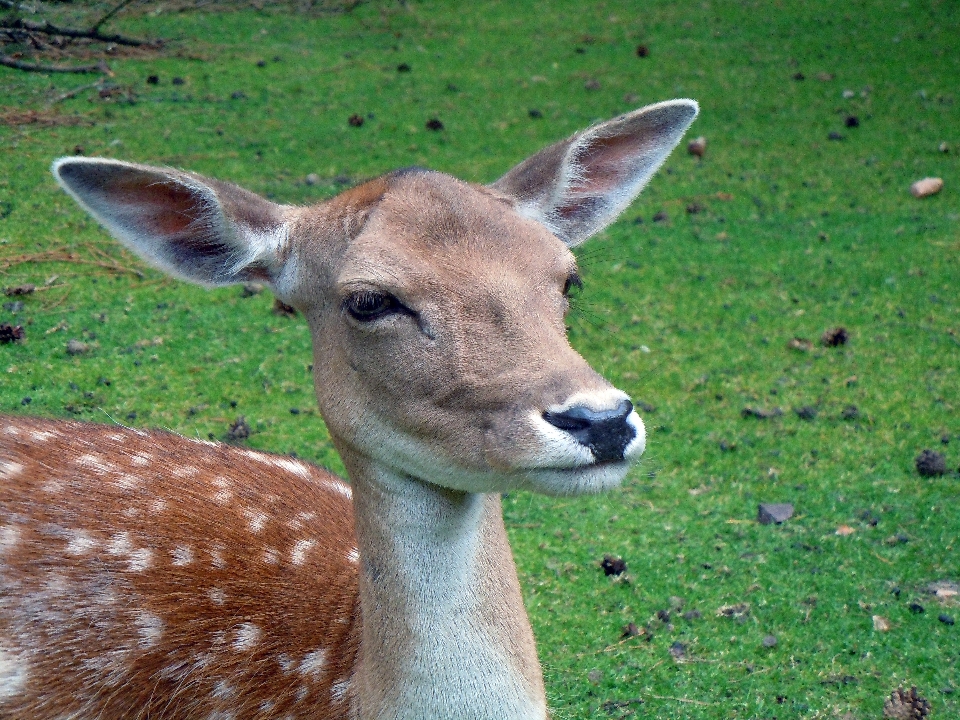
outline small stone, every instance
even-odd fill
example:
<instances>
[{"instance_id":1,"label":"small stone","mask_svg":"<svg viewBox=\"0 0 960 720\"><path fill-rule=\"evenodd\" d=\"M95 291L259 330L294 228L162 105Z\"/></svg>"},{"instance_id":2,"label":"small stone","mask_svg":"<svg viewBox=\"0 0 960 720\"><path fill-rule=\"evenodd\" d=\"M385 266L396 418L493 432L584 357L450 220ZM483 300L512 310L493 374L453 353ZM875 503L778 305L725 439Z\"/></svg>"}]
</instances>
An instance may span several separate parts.
<instances>
[{"instance_id":1,"label":"small stone","mask_svg":"<svg viewBox=\"0 0 960 720\"><path fill-rule=\"evenodd\" d=\"M585 89L591 91L599 90L601 87L600 81L594 78L590 78L585 81L584 86Z\"/></svg>"},{"instance_id":2,"label":"small stone","mask_svg":"<svg viewBox=\"0 0 960 720\"><path fill-rule=\"evenodd\" d=\"M854 128L859 127L860 123L859 118L854 115L850 115L845 118L845 126L849 128Z\"/></svg>"},{"instance_id":3,"label":"small stone","mask_svg":"<svg viewBox=\"0 0 960 720\"><path fill-rule=\"evenodd\" d=\"M5 322L0 324L0 344L4 344L22 341L25 337L25 333L21 325L17 325L15 326Z\"/></svg>"},{"instance_id":4,"label":"small stone","mask_svg":"<svg viewBox=\"0 0 960 720\"><path fill-rule=\"evenodd\" d=\"M873 627L875 631L882 632L886 632L890 630L891 626L888 620L884 617L877 615L872 616Z\"/></svg>"},{"instance_id":5,"label":"small stone","mask_svg":"<svg viewBox=\"0 0 960 720\"><path fill-rule=\"evenodd\" d=\"M937 619L942 623L951 626L955 625L955 619L951 616L947 614L940 614Z\"/></svg>"},{"instance_id":6,"label":"small stone","mask_svg":"<svg viewBox=\"0 0 960 720\"><path fill-rule=\"evenodd\" d=\"M159 84L159 77L156 75L149 75L146 80L147 84L155 85Z\"/></svg>"},{"instance_id":7,"label":"small stone","mask_svg":"<svg viewBox=\"0 0 960 720\"><path fill-rule=\"evenodd\" d=\"M913 602L908 605L908 608L912 614L922 614L926 612L924 606L917 602Z\"/></svg>"},{"instance_id":8,"label":"small stone","mask_svg":"<svg viewBox=\"0 0 960 720\"><path fill-rule=\"evenodd\" d=\"M689 154L701 158L704 156L706 150L707 142L705 136L699 136L688 143L687 149Z\"/></svg>"},{"instance_id":9,"label":"small stone","mask_svg":"<svg viewBox=\"0 0 960 720\"><path fill-rule=\"evenodd\" d=\"M69 355L74 356L85 354L89 351L89 346L88 344L76 339L71 339L66 346L66 351Z\"/></svg>"},{"instance_id":10,"label":"small stone","mask_svg":"<svg viewBox=\"0 0 960 720\"><path fill-rule=\"evenodd\" d=\"M604 570L606 576L618 576L625 572L627 568L625 561L621 558L609 555L605 555L599 566Z\"/></svg>"},{"instance_id":11,"label":"small stone","mask_svg":"<svg viewBox=\"0 0 960 720\"><path fill-rule=\"evenodd\" d=\"M305 178L305 183L309 186L317 185L320 181L320 176L316 173L309 173Z\"/></svg>"},{"instance_id":12,"label":"small stone","mask_svg":"<svg viewBox=\"0 0 960 720\"><path fill-rule=\"evenodd\" d=\"M256 66L260 68L266 67L266 63L267 64L265 60L259 60L256 62Z\"/></svg>"},{"instance_id":13,"label":"small stone","mask_svg":"<svg viewBox=\"0 0 960 720\"><path fill-rule=\"evenodd\" d=\"M800 352L809 352L813 347L813 343L808 339L797 337L793 337L787 344L788 349L794 350Z\"/></svg>"},{"instance_id":14,"label":"small stone","mask_svg":"<svg viewBox=\"0 0 960 720\"><path fill-rule=\"evenodd\" d=\"M847 405L841 412L841 418L845 420L857 420L860 416L860 411L858 407L854 405Z\"/></svg>"},{"instance_id":15,"label":"small stone","mask_svg":"<svg viewBox=\"0 0 960 720\"><path fill-rule=\"evenodd\" d=\"M600 683L602 679L602 672L597 669L589 671L587 675L589 682L595 685Z\"/></svg>"},{"instance_id":16,"label":"small stone","mask_svg":"<svg viewBox=\"0 0 960 720\"><path fill-rule=\"evenodd\" d=\"M777 638L772 635L767 635L762 639L762 643L763 647L768 648L773 648L777 646L778 642Z\"/></svg>"},{"instance_id":17,"label":"small stone","mask_svg":"<svg viewBox=\"0 0 960 720\"><path fill-rule=\"evenodd\" d=\"M755 407L744 407L741 412L741 416L744 418L750 418L752 417L761 420L765 420L781 416L783 413L781 408L777 407L770 409Z\"/></svg>"},{"instance_id":18,"label":"small stone","mask_svg":"<svg viewBox=\"0 0 960 720\"><path fill-rule=\"evenodd\" d=\"M240 416L230 426L227 433L226 438L229 442L235 442L247 439L251 433L251 429L244 416Z\"/></svg>"},{"instance_id":19,"label":"small stone","mask_svg":"<svg viewBox=\"0 0 960 720\"><path fill-rule=\"evenodd\" d=\"M946 142L941 142L938 147L938 151L945 154L950 152L950 145Z\"/></svg>"},{"instance_id":20,"label":"small stone","mask_svg":"<svg viewBox=\"0 0 960 720\"><path fill-rule=\"evenodd\" d=\"M679 660L686 658L686 646L682 642L676 641L670 645L669 651L671 655L674 659Z\"/></svg>"},{"instance_id":21,"label":"small stone","mask_svg":"<svg viewBox=\"0 0 960 720\"><path fill-rule=\"evenodd\" d=\"M398 73L402 73L411 72L412 68L408 63L404 62L399 64L396 69Z\"/></svg>"},{"instance_id":22,"label":"small stone","mask_svg":"<svg viewBox=\"0 0 960 720\"><path fill-rule=\"evenodd\" d=\"M919 199L931 196L937 194L943 189L944 183L942 179L937 177L929 177L917 181L912 184L910 188L910 192L914 197Z\"/></svg>"},{"instance_id":23,"label":"small stone","mask_svg":"<svg viewBox=\"0 0 960 720\"><path fill-rule=\"evenodd\" d=\"M543 116L543 112L538 109L530 109L528 112L529 117L533 119L541 119Z\"/></svg>"},{"instance_id":24,"label":"small stone","mask_svg":"<svg viewBox=\"0 0 960 720\"><path fill-rule=\"evenodd\" d=\"M821 343L827 347L835 347L845 345L849 340L850 336L847 330L843 327L836 327L825 331L821 337Z\"/></svg>"},{"instance_id":25,"label":"small stone","mask_svg":"<svg viewBox=\"0 0 960 720\"><path fill-rule=\"evenodd\" d=\"M924 449L915 459L915 466L918 473L923 477L935 477L944 475L947 471L945 455L929 449Z\"/></svg>"},{"instance_id":26,"label":"small stone","mask_svg":"<svg viewBox=\"0 0 960 720\"><path fill-rule=\"evenodd\" d=\"M4 294L9 297L25 296L34 293L36 288L35 285L27 283L21 285L10 287L4 289Z\"/></svg>"},{"instance_id":27,"label":"small stone","mask_svg":"<svg viewBox=\"0 0 960 720\"><path fill-rule=\"evenodd\" d=\"M661 210L654 214L652 220L657 223L669 221L669 217L665 210Z\"/></svg>"},{"instance_id":28,"label":"small stone","mask_svg":"<svg viewBox=\"0 0 960 720\"><path fill-rule=\"evenodd\" d=\"M761 503L758 507L758 522L763 525L776 524L782 523L789 519L794 514L794 506L790 503Z\"/></svg>"},{"instance_id":29,"label":"small stone","mask_svg":"<svg viewBox=\"0 0 960 720\"><path fill-rule=\"evenodd\" d=\"M433 131L440 131L444 129L444 125L440 120L436 118L432 118L427 121L425 125L426 129Z\"/></svg>"},{"instance_id":30,"label":"small stone","mask_svg":"<svg viewBox=\"0 0 960 720\"><path fill-rule=\"evenodd\" d=\"M829 82L833 80L835 76L831 73L825 72L819 72L816 76L817 80L824 82Z\"/></svg>"},{"instance_id":31,"label":"small stone","mask_svg":"<svg viewBox=\"0 0 960 720\"><path fill-rule=\"evenodd\" d=\"M841 524L834 533L839 536L844 537L854 534L856 532L855 528L845 524Z\"/></svg>"},{"instance_id":32,"label":"small stone","mask_svg":"<svg viewBox=\"0 0 960 720\"><path fill-rule=\"evenodd\" d=\"M348 124L352 127L361 127L364 123L364 118L358 114L354 114L349 117Z\"/></svg>"},{"instance_id":33,"label":"small stone","mask_svg":"<svg viewBox=\"0 0 960 720\"><path fill-rule=\"evenodd\" d=\"M685 620L690 621L701 619L702 615L700 611L695 609L693 609L683 613L683 617Z\"/></svg>"},{"instance_id":34,"label":"small stone","mask_svg":"<svg viewBox=\"0 0 960 720\"><path fill-rule=\"evenodd\" d=\"M181 77L174 77L172 80L172 84L177 86L181 86L184 85L186 81Z\"/></svg>"},{"instance_id":35,"label":"small stone","mask_svg":"<svg viewBox=\"0 0 960 720\"><path fill-rule=\"evenodd\" d=\"M805 75L801 72L797 72L792 75L792 79L796 81L801 81L805 80Z\"/></svg>"},{"instance_id":36,"label":"small stone","mask_svg":"<svg viewBox=\"0 0 960 720\"><path fill-rule=\"evenodd\" d=\"M636 56L641 58L645 58L649 56L649 50L648 46L644 44L641 44L636 47L635 52Z\"/></svg>"},{"instance_id":37,"label":"small stone","mask_svg":"<svg viewBox=\"0 0 960 720\"><path fill-rule=\"evenodd\" d=\"M828 139L832 141L842 141L845 137L840 133L835 131L831 131L828 135Z\"/></svg>"},{"instance_id":38,"label":"small stone","mask_svg":"<svg viewBox=\"0 0 960 720\"><path fill-rule=\"evenodd\" d=\"M845 99L853 99L856 95L855 91L849 89L845 89L842 93L842 97Z\"/></svg>"},{"instance_id":39,"label":"small stone","mask_svg":"<svg viewBox=\"0 0 960 720\"><path fill-rule=\"evenodd\" d=\"M635 623L631 622L623 627L621 634L621 639L640 636L642 634L641 631Z\"/></svg>"},{"instance_id":40,"label":"small stone","mask_svg":"<svg viewBox=\"0 0 960 720\"><path fill-rule=\"evenodd\" d=\"M795 408L794 411L801 420L812 421L816 419L818 411L815 407L807 405L809 406L803 406L799 408Z\"/></svg>"}]
</instances>

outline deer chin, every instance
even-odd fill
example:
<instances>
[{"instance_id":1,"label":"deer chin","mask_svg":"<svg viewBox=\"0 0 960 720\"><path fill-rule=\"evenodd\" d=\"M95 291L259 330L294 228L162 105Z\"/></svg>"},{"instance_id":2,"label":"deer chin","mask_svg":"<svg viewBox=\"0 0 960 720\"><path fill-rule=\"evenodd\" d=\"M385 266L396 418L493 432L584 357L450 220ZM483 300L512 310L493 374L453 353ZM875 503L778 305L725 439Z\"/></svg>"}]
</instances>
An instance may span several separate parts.
<instances>
[{"instance_id":1,"label":"deer chin","mask_svg":"<svg viewBox=\"0 0 960 720\"><path fill-rule=\"evenodd\" d=\"M630 460L608 461L570 468L539 468L527 470L524 474L524 489L552 496L566 496L601 493L619 486L633 464Z\"/></svg>"}]
</instances>

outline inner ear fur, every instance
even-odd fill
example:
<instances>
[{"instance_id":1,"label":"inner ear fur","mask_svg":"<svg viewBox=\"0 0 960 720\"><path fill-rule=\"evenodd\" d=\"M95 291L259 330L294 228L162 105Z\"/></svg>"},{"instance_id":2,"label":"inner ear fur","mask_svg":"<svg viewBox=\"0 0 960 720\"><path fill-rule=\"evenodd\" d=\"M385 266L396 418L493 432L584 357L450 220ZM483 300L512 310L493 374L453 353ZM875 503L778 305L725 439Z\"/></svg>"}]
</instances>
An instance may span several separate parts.
<instances>
[{"instance_id":1,"label":"inner ear fur","mask_svg":"<svg viewBox=\"0 0 960 720\"><path fill-rule=\"evenodd\" d=\"M639 193L675 147L698 114L698 104L691 100L673 100L648 106L595 126L548 147L519 164L492 185L498 191L513 197L521 214L541 222L569 246L579 244L614 221Z\"/></svg>"}]
</instances>

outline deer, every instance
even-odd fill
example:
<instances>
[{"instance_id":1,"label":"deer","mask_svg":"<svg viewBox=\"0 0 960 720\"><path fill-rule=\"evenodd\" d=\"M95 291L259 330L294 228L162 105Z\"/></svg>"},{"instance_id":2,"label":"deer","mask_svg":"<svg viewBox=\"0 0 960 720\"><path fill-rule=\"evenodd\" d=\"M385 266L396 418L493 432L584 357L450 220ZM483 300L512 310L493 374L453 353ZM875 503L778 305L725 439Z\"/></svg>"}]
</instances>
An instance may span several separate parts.
<instances>
[{"instance_id":1,"label":"deer","mask_svg":"<svg viewBox=\"0 0 960 720\"><path fill-rule=\"evenodd\" d=\"M522 490L556 496L595 493L618 486L645 449L646 430L628 395L609 384L570 345L565 324L571 291L582 284L572 249L613 222L666 159L699 112L695 101L681 99L654 104L592 126L529 157L490 185L468 183L439 172L412 167L383 175L310 207L277 204L232 184L183 171L109 159L66 157L53 162L52 172L63 189L125 246L172 276L208 287L258 281L302 313L311 332L315 393L323 419L350 481L298 459L156 430L14 415L0 416L0 719L365 720L542 720L549 717L542 673L503 519L502 494Z\"/></svg>"}]
</instances>

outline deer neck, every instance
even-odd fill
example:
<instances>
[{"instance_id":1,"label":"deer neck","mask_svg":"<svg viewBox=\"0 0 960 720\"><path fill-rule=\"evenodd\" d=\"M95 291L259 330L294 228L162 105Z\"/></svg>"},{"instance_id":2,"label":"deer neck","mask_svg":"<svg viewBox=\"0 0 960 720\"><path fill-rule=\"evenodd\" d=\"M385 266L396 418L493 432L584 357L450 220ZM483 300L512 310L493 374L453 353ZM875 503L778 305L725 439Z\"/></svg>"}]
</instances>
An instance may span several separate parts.
<instances>
[{"instance_id":1,"label":"deer neck","mask_svg":"<svg viewBox=\"0 0 960 720\"><path fill-rule=\"evenodd\" d=\"M542 676L503 522L500 495L463 493L405 477L364 458L344 456L354 488L356 531L361 555L360 594L363 621L359 663L352 682L356 717L362 720L430 718L434 720L543 720L547 717Z\"/></svg>"}]
</instances>

